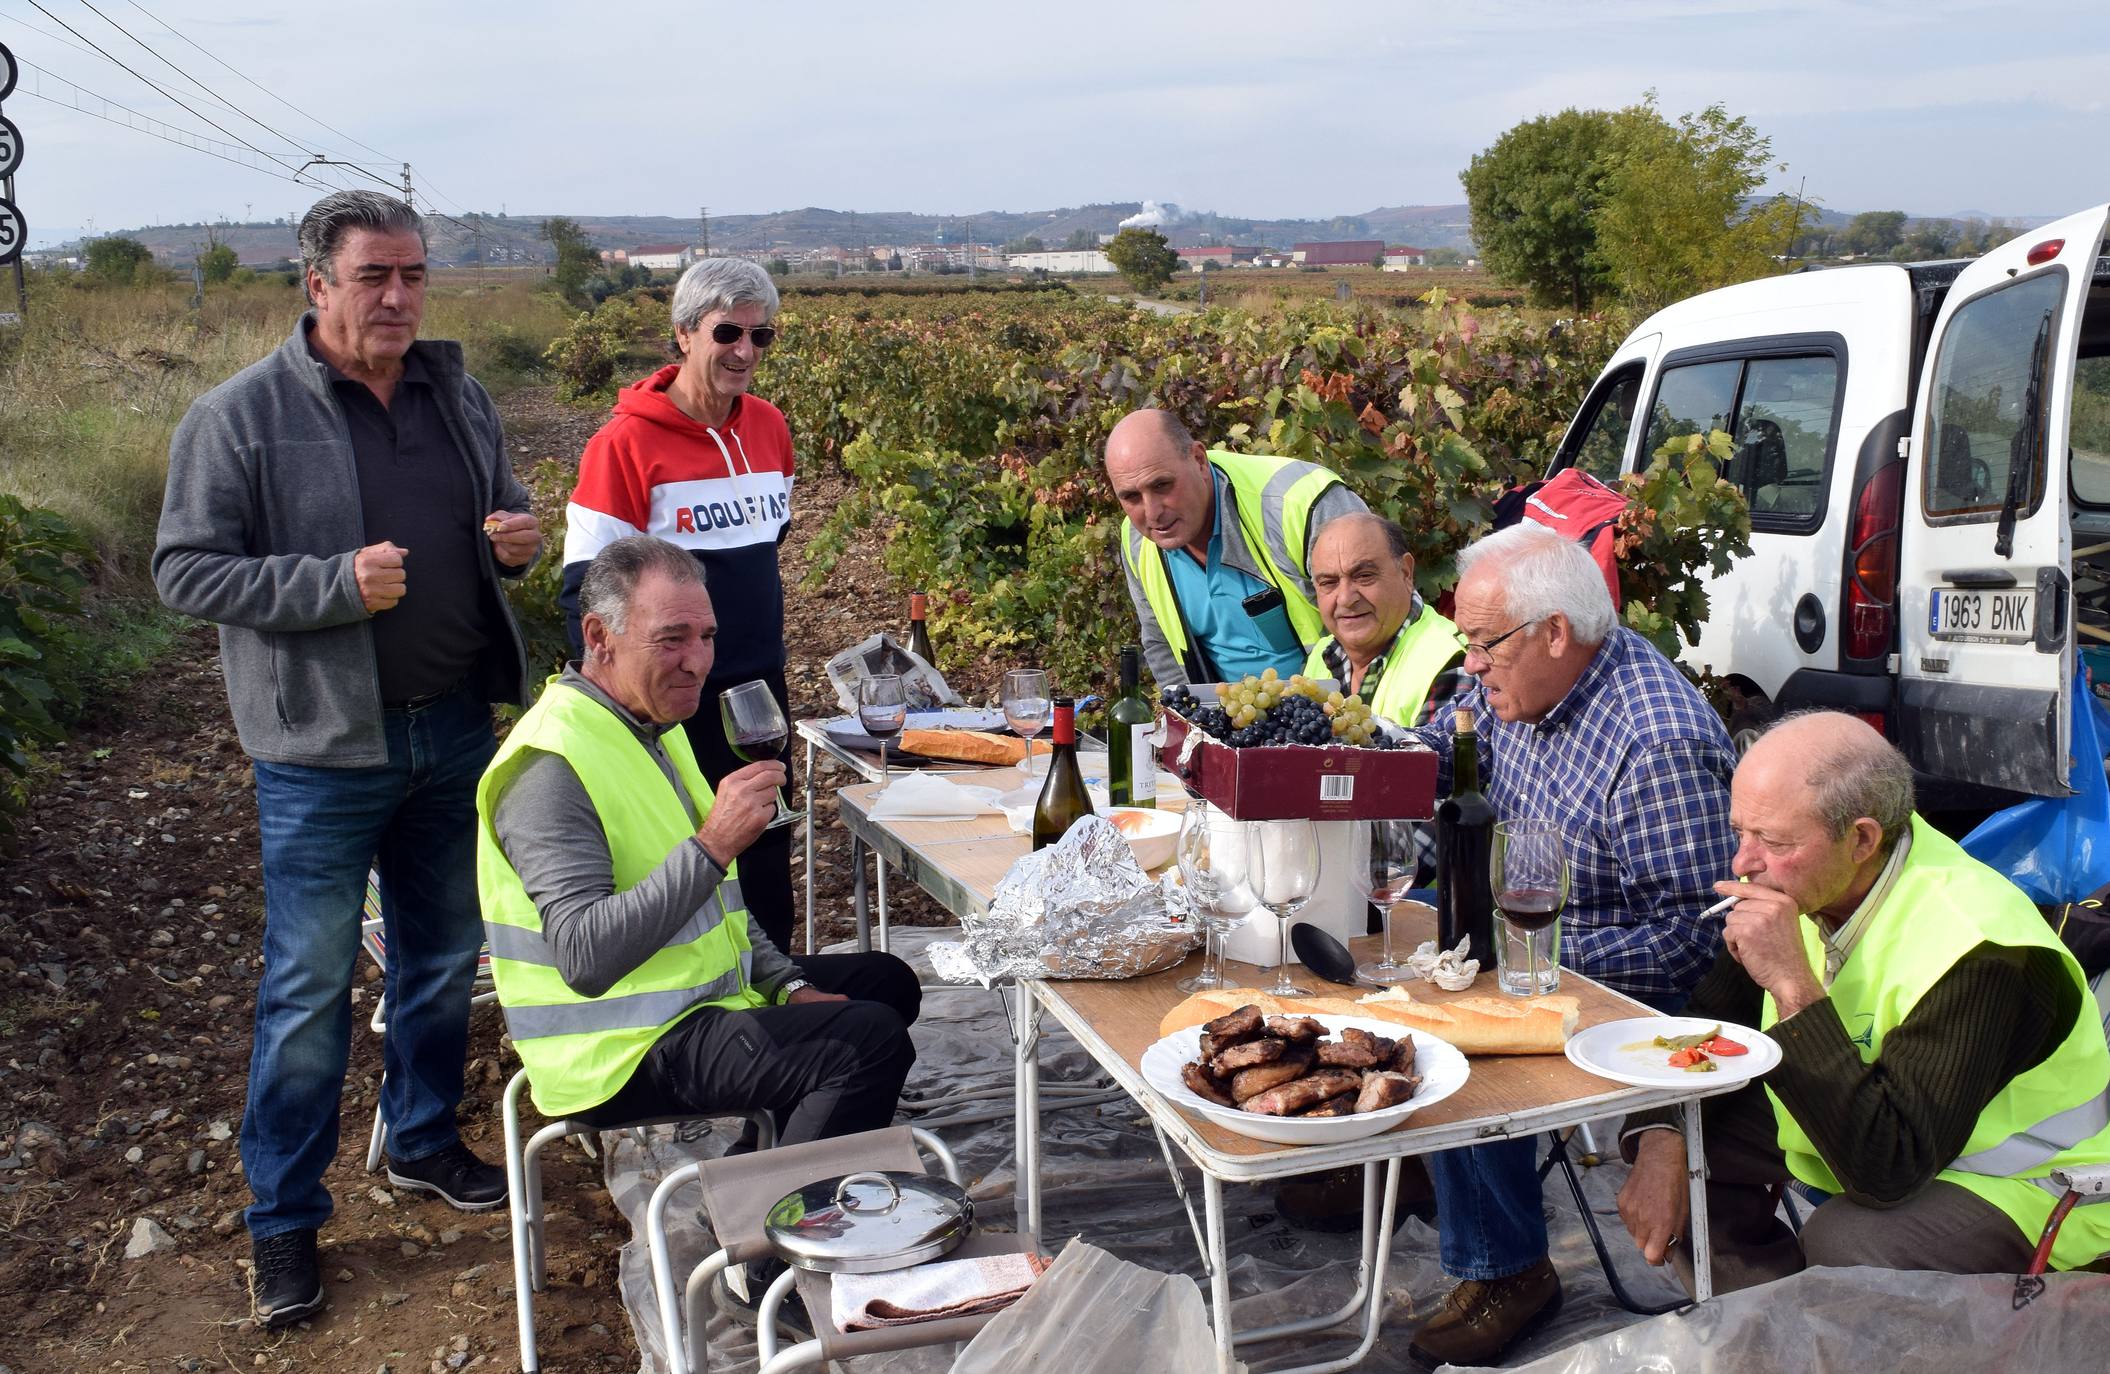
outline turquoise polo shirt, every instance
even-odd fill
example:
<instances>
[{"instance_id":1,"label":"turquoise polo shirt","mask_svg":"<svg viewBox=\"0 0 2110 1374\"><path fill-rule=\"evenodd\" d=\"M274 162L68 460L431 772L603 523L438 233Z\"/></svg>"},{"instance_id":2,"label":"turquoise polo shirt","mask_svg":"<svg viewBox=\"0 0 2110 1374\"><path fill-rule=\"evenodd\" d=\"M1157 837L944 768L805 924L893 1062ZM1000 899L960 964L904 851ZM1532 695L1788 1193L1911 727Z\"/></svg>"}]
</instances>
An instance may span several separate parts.
<instances>
[{"instance_id":1,"label":"turquoise polo shirt","mask_svg":"<svg viewBox=\"0 0 2110 1374\"><path fill-rule=\"evenodd\" d=\"M1164 560L1172 588L1189 630L1227 681L1258 675L1272 666L1283 679L1302 671L1307 654L1300 648L1281 652L1272 647L1242 607L1245 597L1268 589L1270 584L1222 561L1222 519L1225 506L1225 477L1212 469L1215 480L1212 529L1205 568L1185 548L1167 552Z\"/></svg>"}]
</instances>

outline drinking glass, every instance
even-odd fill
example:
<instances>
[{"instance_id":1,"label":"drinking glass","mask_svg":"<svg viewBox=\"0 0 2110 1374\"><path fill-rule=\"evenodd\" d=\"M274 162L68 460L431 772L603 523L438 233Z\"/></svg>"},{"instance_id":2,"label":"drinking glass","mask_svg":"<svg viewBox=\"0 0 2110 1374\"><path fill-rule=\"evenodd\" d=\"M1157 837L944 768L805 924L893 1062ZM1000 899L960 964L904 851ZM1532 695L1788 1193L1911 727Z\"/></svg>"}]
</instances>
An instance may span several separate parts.
<instances>
[{"instance_id":1,"label":"drinking glass","mask_svg":"<svg viewBox=\"0 0 2110 1374\"><path fill-rule=\"evenodd\" d=\"M724 692L720 698L721 719L728 743L739 757L748 762L779 759L788 735L785 718L768 683L759 680L740 684ZM774 828L796 822L803 814L789 810L780 786L776 798L776 814L768 828Z\"/></svg>"},{"instance_id":2,"label":"drinking glass","mask_svg":"<svg viewBox=\"0 0 2110 1374\"><path fill-rule=\"evenodd\" d=\"M1406 983L1418 978L1411 968L1395 959L1392 926L1392 908L1412 887L1416 871L1415 824L1404 820L1356 821L1351 843L1355 866L1352 876L1357 890L1378 908L1382 925L1382 958L1357 965L1357 974L1366 980L1389 984Z\"/></svg>"},{"instance_id":3,"label":"drinking glass","mask_svg":"<svg viewBox=\"0 0 2110 1374\"><path fill-rule=\"evenodd\" d=\"M1202 800L1190 798L1179 836L1178 859L1183 881L1205 933L1205 960L1200 973L1178 981L1178 989L1186 993L1239 987L1220 969L1223 939L1238 924L1252 905L1250 890L1246 887L1244 837L1239 825Z\"/></svg>"},{"instance_id":4,"label":"drinking glass","mask_svg":"<svg viewBox=\"0 0 2110 1374\"><path fill-rule=\"evenodd\" d=\"M1310 995L1292 983L1288 970L1288 929L1291 917L1315 893L1320 870L1319 836L1315 823L1309 820L1273 820L1247 822L1247 880L1258 905L1264 906L1278 918L1279 946L1276 980L1267 993L1284 998Z\"/></svg>"},{"instance_id":5,"label":"drinking glass","mask_svg":"<svg viewBox=\"0 0 2110 1374\"><path fill-rule=\"evenodd\" d=\"M879 740L882 765L882 790L890 780L888 749L891 740L903 730L907 711L907 698L904 683L899 675L883 674L868 677L860 681L858 691L858 720L865 733Z\"/></svg>"},{"instance_id":6,"label":"drinking glass","mask_svg":"<svg viewBox=\"0 0 2110 1374\"><path fill-rule=\"evenodd\" d=\"M1052 702L1048 674L1035 668L1006 671L1001 685L1000 702L1008 727L1025 741L1027 752L1021 763L1021 770L1028 779L1033 776L1031 741L1046 726L1052 717Z\"/></svg>"},{"instance_id":7,"label":"drinking glass","mask_svg":"<svg viewBox=\"0 0 2110 1374\"><path fill-rule=\"evenodd\" d=\"M1497 934L1498 984L1502 992L1520 996L1546 995L1558 990L1559 916L1569 892L1570 871L1567 847L1560 827L1548 820L1500 821L1495 828L1491 853L1491 884L1501 921Z\"/></svg>"}]
</instances>

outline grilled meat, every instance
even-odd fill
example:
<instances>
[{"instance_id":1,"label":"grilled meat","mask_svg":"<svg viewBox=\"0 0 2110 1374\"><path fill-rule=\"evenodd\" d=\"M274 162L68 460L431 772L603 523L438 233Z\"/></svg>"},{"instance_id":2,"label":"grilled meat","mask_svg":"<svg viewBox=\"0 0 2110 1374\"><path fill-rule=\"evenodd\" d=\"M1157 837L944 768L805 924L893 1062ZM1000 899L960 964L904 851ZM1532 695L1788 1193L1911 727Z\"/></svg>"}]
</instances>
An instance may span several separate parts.
<instances>
[{"instance_id":1,"label":"grilled meat","mask_svg":"<svg viewBox=\"0 0 2110 1374\"><path fill-rule=\"evenodd\" d=\"M1415 1068L1416 1046L1415 1041L1410 1037L1402 1037L1387 1067L1392 1071L1412 1074Z\"/></svg>"},{"instance_id":2,"label":"grilled meat","mask_svg":"<svg viewBox=\"0 0 2110 1374\"><path fill-rule=\"evenodd\" d=\"M1228 1093L1226 1084L1204 1071L1198 1063L1190 1062L1181 1067L1182 1081L1188 1089L1204 1099L1220 1106L1231 1107L1236 1105Z\"/></svg>"},{"instance_id":3,"label":"grilled meat","mask_svg":"<svg viewBox=\"0 0 2110 1374\"><path fill-rule=\"evenodd\" d=\"M1354 1115L1356 1094L1351 1091L1329 1099L1312 1108L1296 1113L1300 1118L1328 1118Z\"/></svg>"},{"instance_id":4,"label":"grilled meat","mask_svg":"<svg viewBox=\"0 0 2110 1374\"><path fill-rule=\"evenodd\" d=\"M1258 1035L1261 1031L1264 1019L1259 1007L1248 1004L1204 1024L1203 1033L1215 1037L1220 1045L1231 1045Z\"/></svg>"},{"instance_id":5,"label":"grilled meat","mask_svg":"<svg viewBox=\"0 0 2110 1374\"><path fill-rule=\"evenodd\" d=\"M1270 1037L1240 1043L1222 1051L1207 1063L1210 1070L1218 1076L1228 1076L1243 1070L1280 1060L1290 1047L1286 1040Z\"/></svg>"},{"instance_id":6,"label":"grilled meat","mask_svg":"<svg viewBox=\"0 0 2110 1374\"><path fill-rule=\"evenodd\" d=\"M1355 1090L1361 1076L1350 1070L1324 1069L1309 1075L1289 1081L1242 1100L1240 1104L1243 1110L1260 1114L1283 1116L1294 1114Z\"/></svg>"},{"instance_id":7,"label":"grilled meat","mask_svg":"<svg viewBox=\"0 0 2110 1374\"><path fill-rule=\"evenodd\" d=\"M1313 1056L1310 1050L1299 1047L1288 1051L1280 1060L1238 1072L1231 1080L1231 1096L1241 1104L1249 1098L1302 1076L1312 1068Z\"/></svg>"},{"instance_id":8,"label":"grilled meat","mask_svg":"<svg viewBox=\"0 0 2110 1374\"><path fill-rule=\"evenodd\" d=\"M1277 1015L1266 1018L1265 1026L1268 1034L1284 1038L1295 1043L1309 1043L1317 1041L1327 1033L1324 1025L1311 1017Z\"/></svg>"},{"instance_id":9,"label":"grilled meat","mask_svg":"<svg viewBox=\"0 0 2110 1374\"><path fill-rule=\"evenodd\" d=\"M1323 1066L1361 1070L1379 1068L1386 1061L1374 1045L1349 1042L1345 1040L1339 1042L1321 1043L1316 1047L1318 1062Z\"/></svg>"},{"instance_id":10,"label":"grilled meat","mask_svg":"<svg viewBox=\"0 0 2110 1374\"><path fill-rule=\"evenodd\" d=\"M1400 1104L1410 1099L1418 1089L1420 1080L1413 1075L1388 1071L1381 1071L1364 1075L1354 1110L1359 1113L1374 1111Z\"/></svg>"}]
</instances>

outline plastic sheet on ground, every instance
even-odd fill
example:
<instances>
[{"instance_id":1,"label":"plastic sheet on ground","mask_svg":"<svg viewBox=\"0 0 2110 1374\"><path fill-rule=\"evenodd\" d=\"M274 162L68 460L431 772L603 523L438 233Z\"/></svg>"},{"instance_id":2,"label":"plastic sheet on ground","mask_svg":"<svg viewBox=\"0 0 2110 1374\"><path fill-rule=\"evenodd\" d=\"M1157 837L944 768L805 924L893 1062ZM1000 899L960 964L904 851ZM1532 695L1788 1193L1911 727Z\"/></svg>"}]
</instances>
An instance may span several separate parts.
<instances>
[{"instance_id":1,"label":"plastic sheet on ground","mask_svg":"<svg viewBox=\"0 0 2110 1374\"><path fill-rule=\"evenodd\" d=\"M1128 1099L1066 1110L1043 1092L1043 1251L1054 1254L1075 1236L1149 1269L1192 1276L1208 1294L1193 1232L1170 1182L1147 1118ZM908 1084L911 1099L991 1089L993 1096L920 1113L908 1119L935 1131L957 1153L983 1227L1013 1230L1015 1181L1011 1115L1012 1049L999 993L971 986L927 990L914 1036L920 1058ZM1294 1229L1275 1215L1270 1185L1225 1188L1234 1320L1240 1329L1269 1325L1337 1309L1355 1289L1357 1236ZM665 1370L644 1235L644 1210L660 1177L689 1159L721 1154L738 1124L722 1121L701 1139L681 1143L668 1128L655 1129L642 1149L626 1135L609 1150L609 1187L635 1234L621 1251L621 1291L647 1374ZM1510 1362L1520 1363L1637 1322L1612 1300L1566 1189L1556 1173L1545 1189L1553 1253L1567 1291L1561 1313L1517 1347ZM1377 1344L1362 1367L1374 1371L1415 1369L1406 1352L1412 1331L1450 1287L1437 1265L1434 1229L1410 1218L1396 1230L1386 1282L1387 1313ZM1617 1219L1612 1202L1626 1171L1616 1162L1583 1171L1586 1190L1631 1293L1640 1301L1658 1303L1679 1295L1673 1279L1642 1264ZM1241 1348L1238 1355L1256 1374L1343 1355L1354 1348L1360 1332L1344 1327L1330 1333ZM1040 1057L1044 1084L1098 1082L1090 1058L1049 1018L1044 1018ZM699 1193L685 1188L669 1211L672 1254L682 1277L713 1247L697 1217ZM755 1369L753 1333L714 1313L710 1324L713 1371ZM853 1364L858 1374L933 1374L950 1369L959 1348L868 1356ZM893 948L930 976L921 948L931 938L959 938L958 930L895 929ZM1189 1165L1183 1171L1200 1216L1200 1174ZM1599 1146L1613 1152L1612 1124L1597 1131Z\"/></svg>"},{"instance_id":2,"label":"plastic sheet on ground","mask_svg":"<svg viewBox=\"0 0 2110 1374\"><path fill-rule=\"evenodd\" d=\"M1146 1368L1156 1374L1216 1374L1215 1349L1205 1301L1196 1283L1183 1275L1169 1275L1123 1260L1084 1241L1072 1239L1024 1298L994 1319L963 1351L952 1374L1009 1374L1028 1369L1062 1370L1064 1374L1129 1374Z\"/></svg>"},{"instance_id":3,"label":"plastic sheet on ground","mask_svg":"<svg viewBox=\"0 0 2110 1374\"><path fill-rule=\"evenodd\" d=\"M2026 1370L2038 1374L2104 1369L2105 1312L2110 1312L2110 1276L2072 1272L2038 1279L1850 1268L1816 1269L1723 1297L1703 1308L1667 1315L1592 1339L1524 1365L1509 1363L1503 1374L1772 1374L1785 1370L1863 1374L1871 1369L1908 1370L1916 1374L1975 1374L1988 1370Z\"/></svg>"}]
</instances>

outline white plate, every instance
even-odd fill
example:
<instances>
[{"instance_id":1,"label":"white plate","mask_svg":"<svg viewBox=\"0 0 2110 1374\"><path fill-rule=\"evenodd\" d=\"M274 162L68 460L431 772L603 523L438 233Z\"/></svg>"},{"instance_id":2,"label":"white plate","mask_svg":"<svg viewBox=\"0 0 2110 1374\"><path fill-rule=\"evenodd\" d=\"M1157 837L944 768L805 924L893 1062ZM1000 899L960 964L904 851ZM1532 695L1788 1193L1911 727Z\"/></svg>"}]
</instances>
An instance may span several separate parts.
<instances>
[{"instance_id":1,"label":"white plate","mask_svg":"<svg viewBox=\"0 0 2110 1374\"><path fill-rule=\"evenodd\" d=\"M1431 1035L1377 1019L1322 1015L1314 1017L1333 1035L1350 1026L1393 1039L1410 1035L1416 1046L1416 1070L1423 1079L1418 1092L1407 1102L1372 1112L1333 1118L1276 1117L1219 1106L1191 1092L1180 1079L1181 1067L1197 1058L1201 1026L1193 1026L1165 1037L1146 1050L1139 1065L1148 1084L1177 1107L1240 1134L1277 1144L1310 1145L1343 1143L1377 1135L1399 1124L1415 1111L1450 1096L1467 1080L1469 1069L1465 1056L1451 1045Z\"/></svg>"},{"instance_id":2,"label":"white plate","mask_svg":"<svg viewBox=\"0 0 2110 1374\"><path fill-rule=\"evenodd\" d=\"M1770 1037L1754 1029L1704 1018L1660 1016L1625 1019L1592 1026L1573 1035L1566 1043L1565 1055L1574 1065L1598 1076L1635 1086L1685 1088L1700 1082L1717 1084L1738 1083L1767 1073L1781 1061L1781 1049ZM1697 1073L1667 1065L1671 1051L1652 1045L1653 1038L1695 1034L1718 1025L1722 1034L1746 1047L1749 1052L1742 1056L1709 1057L1716 1070Z\"/></svg>"}]
</instances>

